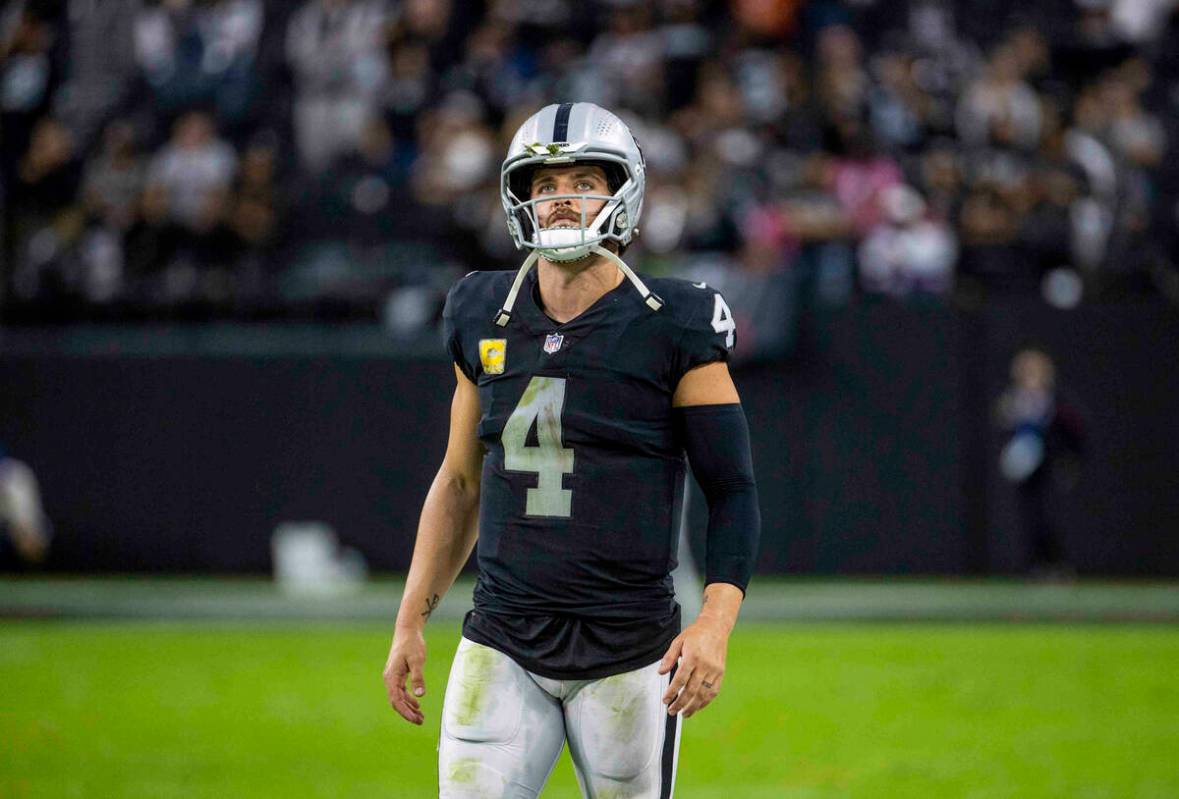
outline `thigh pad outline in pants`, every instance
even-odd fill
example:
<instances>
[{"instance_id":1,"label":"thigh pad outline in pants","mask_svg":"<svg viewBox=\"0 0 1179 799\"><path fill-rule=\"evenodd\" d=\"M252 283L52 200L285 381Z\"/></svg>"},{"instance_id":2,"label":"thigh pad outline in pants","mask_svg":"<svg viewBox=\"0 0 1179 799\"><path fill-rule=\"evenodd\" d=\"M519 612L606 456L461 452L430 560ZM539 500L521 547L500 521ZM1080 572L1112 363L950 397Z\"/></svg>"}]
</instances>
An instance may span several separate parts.
<instances>
[{"instance_id":1,"label":"thigh pad outline in pants","mask_svg":"<svg viewBox=\"0 0 1179 799\"><path fill-rule=\"evenodd\" d=\"M497 650L463 639L455 656L444 700L439 757L440 796L444 799L529 799L538 795L564 744L564 724L559 704L531 680L523 668Z\"/></svg>"},{"instance_id":2,"label":"thigh pad outline in pants","mask_svg":"<svg viewBox=\"0 0 1179 799\"><path fill-rule=\"evenodd\" d=\"M669 795L674 774L674 760L678 746L679 717L668 717L661 698L669 682L668 676L658 674L658 662L643 668L587 683L567 704L567 719L571 753L587 795L591 797L607 796L634 799L657 799Z\"/></svg>"}]
</instances>

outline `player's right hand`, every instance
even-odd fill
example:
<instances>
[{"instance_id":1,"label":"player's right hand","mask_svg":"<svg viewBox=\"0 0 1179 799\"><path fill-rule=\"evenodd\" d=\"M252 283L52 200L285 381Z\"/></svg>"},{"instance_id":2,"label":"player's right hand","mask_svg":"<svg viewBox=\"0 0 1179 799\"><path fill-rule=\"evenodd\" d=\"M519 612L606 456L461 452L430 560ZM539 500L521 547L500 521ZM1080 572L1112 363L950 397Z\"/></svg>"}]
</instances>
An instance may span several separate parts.
<instances>
[{"instance_id":1,"label":"player's right hand","mask_svg":"<svg viewBox=\"0 0 1179 799\"><path fill-rule=\"evenodd\" d=\"M426 644L420 630L404 630L399 628L395 633L391 648L383 673L383 678L391 705L405 720L420 726L425 720L418 699L425 694L423 668L426 656ZM407 691L406 683L407 677L411 686Z\"/></svg>"}]
</instances>

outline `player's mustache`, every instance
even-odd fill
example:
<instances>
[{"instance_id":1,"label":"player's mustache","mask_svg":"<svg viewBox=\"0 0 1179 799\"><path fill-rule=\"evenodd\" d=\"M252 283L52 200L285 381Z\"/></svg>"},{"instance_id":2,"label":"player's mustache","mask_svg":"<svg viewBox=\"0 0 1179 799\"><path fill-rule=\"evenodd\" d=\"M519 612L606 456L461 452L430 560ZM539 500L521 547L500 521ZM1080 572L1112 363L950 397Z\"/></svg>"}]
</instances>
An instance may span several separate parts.
<instances>
[{"instance_id":1,"label":"player's mustache","mask_svg":"<svg viewBox=\"0 0 1179 799\"><path fill-rule=\"evenodd\" d=\"M545 218L545 226L549 227L559 221L566 220L580 224L582 219L581 214L568 209L555 209Z\"/></svg>"}]
</instances>

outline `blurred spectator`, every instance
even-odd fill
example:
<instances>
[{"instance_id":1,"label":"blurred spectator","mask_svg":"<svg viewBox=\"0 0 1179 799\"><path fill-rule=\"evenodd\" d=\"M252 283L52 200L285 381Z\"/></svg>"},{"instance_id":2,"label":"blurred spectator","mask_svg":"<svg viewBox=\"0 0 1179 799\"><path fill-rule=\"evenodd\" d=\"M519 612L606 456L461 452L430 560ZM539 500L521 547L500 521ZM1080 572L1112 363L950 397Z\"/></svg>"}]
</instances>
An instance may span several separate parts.
<instances>
[{"instance_id":1,"label":"blurred spectator","mask_svg":"<svg viewBox=\"0 0 1179 799\"><path fill-rule=\"evenodd\" d=\"M910 56L900 53L887 53L880 56L876 63L877 83L872 89L869 96L869 112L874 133L887 149L914 149L923 143L933 122L934 107L932 98L917 85L914 74L914 61Z\"/></svg>"},{"instance_id":2,"label":"blurred spectator","mask_svg":"<svg viewBox=\"0 0 1179 799\"><path fill-rule=\"evenodd\" d=\"M307 237L325 239L347 234L355 240L376 244L391 237L393 232L390 226L397 224L398 218L412 215L412 198L407 196L409 188L406 163L399 157L396 143L387 125L377 116L369 120L355 149L343 156L304 193L305 212L300 225L300 234Z\"/></svg>"},{"instance_id":3,"label":"blurred spectator","mask_svg":"<svg viewBox=\"0 0 1179 799\"><path fill-rule=\"evenodd\" d=\"M104 0L100 2L68 4L68 38L69 52L64 81L54 98L54 113L73 131L80 141L94 142L96 135L112 116L132 104L140 86L137 78L141 75L135 52L135 26L143 0Z\"/></svg>"},{"instance_id":4,"label":"blurred spectator","mask_svg":"<svg viewBox=\"0 0 1179 799\"><path fill-rule=\"evenodd\" d=\"M264 301L270 289L271 259L278 250L282 222L286 209L285 194L279 180L279 157L277 137L272 134L260 133L248 144L242 155L237 177L229 203L228 224L233 240L233 249L241 256L238 263L229 265L237 274L236 295L243 305L256 305Z\"/></svg>"},{"instance_id":5,"label":"blurred spectator","mask_svg":"<svg viewBox=\"0 0 1179 799\"><path fill-rule=\"evenodd\" d=\"M1019 249L1020 216L1018 210L1011 204L1001 188L992 184L980 183L972 188L964 201L961 214L961 231L963 250L962 272L981 279L986 285L1025 288L1033 282L1031 273Z\"/></svg>"},{"instance_id":6,"label":"blurred spectator","mask_svg":"<svg viewBox=\"0 0 1179 799\"><path fill-rule=\"evenodd\" d=\"M1149 87L1151 80L1149 67L1141 60L1132 60L1123 65L1118 71L1107 78L1102 84L1102 98L1109 120L1109 139L1116 152L1136 167L1150 170L1161 162L1166 146L1165 132L1159 119L1142 107L1141 94Z\"/></svg>"},{"instance_id":7,"label":"blurred spectator","mask_svg":"<svg viewBox=\"0 0 1179 799\"><path fill-rule=\"evenodd\" d=\"M713 46L713 35L703 20L703 10L701 0L667 0L663 4L664 16L659 31L665 64L664 70L666 106L668 112L678 109L690 102L694 93L697 74L700 65L707 57Z\"/></svg>"},{"instance_id":8,"label":"blurred spectator","mask_svg":"<svg viewBox=\"0 0 1179 799\"><path fill-rule=\"evenodd\" d=\"M0 14L0 149L0 171L10 176L16 163L27 149L36 123L50 111L59 71L53 52L59 41L56 15L43 3L17 1L9 4Z\"/></svg>"},{"instance_id":9,"label":"blurred spectator","mask_svg":"<svg viewBox=\"0 0 1179 799\"><path fill-rule=\"evenodd\" d=\"M910 186L898 185L887 189L879 196L885 218L866 237L859 250L861 284L866 292L902 296L910 294L946 294L951 288L957 249L955 236L947 223L928 218L926 204L918 192Z\"/></svg>"},{"instance_id":10,"label":"blurred spectator","mask_svg":"<svg viewBox=\"0 0 1179 799\"><path fill-rule=\"evenodd\" d=\"M69 267L69 250L79 233L81 218L74 205L80 182L81 164L77 156L74 138L56 119L46 118L37 123L27 151L18 163L11 194L14 231L19 244L13 281L15 293L24 299L38 300L71 291L76 280Z\"/></svg>"},{"instance_id":11,"label":"blurred spectator","mask_svg":"<svg viewBox=\"0 0 1179 799\"><path fill-rule=\"evenodd\" d=\"M1018 73L1032 90L1041 94L1055 92L1057 80L1051 73L1051 57L1049 44L1040 30L1034 27L1022 26L1011 31L1005 38L1005 45L1010 51L1010 55L1017 67Z\"/></svg>"},{"instance_id":12,"label":"blurred spectator","mask_svg":"<svg viewBox=\"0 0 1179 799\"><path fill-rule=\"evenodd\" d=\"M237 168L237 157L232 147L218 137L213 121L206 113L190 111L175 123L170 141L153 158L148 172L147 193L151 198L149 204L155 214L165 215L177 224L194 233L206 233L224 218L228 204L230 187Z\"/></svg>"},{"instance_id":13,"label":"blurred spectator","mask_svg":"<svg viewBox=\"0 0 1179 799\"><path fill-rule=\"evenodd\" d=\"M4 312L24 309L28 319L170 314L195 301L210 314L256 313L243 297L273 296L266 312L289 317L321 312L381 315L390 282L429 294L448 269L509 268L517 258L505 231L495 186L507 132L540 104L570 99L599 101L625 113L647 155L650 189L641 238L632 254L643 270L675 273L705 261L755 280L783 274L807 303L847 303L857 273L868 292L905 293L894 261L916 240L956 241L948 267L937 258L938 290L1034 292L1057 269L1084 281L1084 297L1169 286L1174 282L1179 169L1168 156L1178 131L1174 0L966 4L919 0L904 3L659 1L654 3L493 0L474 6L439 0L110 0L101 4L16 0L0 11L0 189L4 189ZM884 198L906 183L927 206L921 219L904 222L882 213ZM293 294L286 273L303 274Z\"/></svg>"},{"instance_id":14,"label":"blurred spectator","mask_svg":"<svg viewBox=\"0 0 1179 799\"><path fill-rule=\"evenodd\" d=\"M821 150L824 120L816 104L814 93L803 59L796 53L784 52L779 54L781 98L783 107L776 120L771 123L777 140L786 152L793 151L812 153Z\"/></svg>"},{"instance_id":15,"label":"blurred spectator","mask_svg":"<svg viewBox=\"0 0 1179 799\"><path fill-rule=\"evenodd\" d=\"M390 73L381 99L383 110L390 120L393 134L399 139L409 143L416 139L418 116L429 108L435 97L437 76L431 68L428 49L423 43L408 40L397 40L390 43L389 63Z\"/></svg>"},{"instance_id":16,"label":"blurred spectator","mask_svg":"<svg viewBox=\"0 0 1179 799\"><path fill-rule=\"evenodd\" d=\"M16 187L16 196L20 201L22 215L42 221L54 213L71 205L78 188L81 166L72 134L55 119L48 117L39 121L33 132L28 150L18 163Z\"/></svg>"},{"instance_id":17,"label":"blurred spectator","mask_svg":"<svg viewBox=\"0 0 1179 799\"><path fill-rule=\"evenodd\" d=\"M448 205L463 195L475 189L498 168L500 157L490 130L482 123L482 104L472 95L457 92L449 95L441 106L425 115L420 121L420 150L413 169L413 183L415 196L419 203L431 205Z\"/></svg>"},{"instance_id":18,"label":"blurred spectator","mask_svg":"<svg viewBox=\"0 0 1179 799\"><path fill-rule=\"evenodd\" d=\"M860 119L867 102L870 83L864 66L861 42L855 31L844 25L833 25L823 29L819 36L817 55L816 85L819 102L829 120L837 126L847 121Z\"/></svg>"},{"instance_id":19,"label":"blurred spectator","mask_svg":"<svg viewBox=\"0 0 1179 799\"><path fill-rule=\"evenodd\" d=\"M878 150L871 132L860 119L846 118L836 124L837 154L830 163L831 188L856 234L862 236L872 229L881 219L880 196L886 189L898 185L902 178L901 170L895 160Z\"/></svg>"},{"instance_id":20,"label":"blurred spectator","mask_svg":"<svg viewBox=\"0 0 1179 799\"><path fill-rule=\"evenodd\" d=\"M1054 513L1053 499L1058 492L1070 490L1076 481L1079 459L1082 453L1084 432L1079 413L1057 390L1055 365L1047 353L1037 348L1026 348L1016 353L1011 363L1011 383L997 404L997 422L1008 438L1001 452L999 466L1002 476L1014 485L1029 564L1034 574L1051 577L1071 574L1072 569L1059 525Z\"/></svg>"},{"instance_id":21,"label":"blurred spectator","mask_svg":"<svg viewBox=\"0 0 1179 799\"><path fill-rule=\"evenodd\" d=\"M1040 102L1034 91L1024 80L1024 66L1016 48L1007 43L994 50L983 75L968 88L964 94L957 112L957 133L965 145L977 147L990 142L1026 150L1035 147L1040 137Z\"/></svg>"},{"instance_id":22,"label":"blurred spectator","mask_svg":"<svg viewBox=\"0 0 1179 799\"><path fill-rule=\"evenodd\" d=\"M88 213L110 229L125 232L132 226L139 211L140 198L146 181L147 165L139 151L134 128L126 122L116 121L107 126L103 134L101 149L94 153L86 165L82 185L83 199Z\"/></svg>"},{"instance_id":23,"label":"blurred spectator","mask_svg":"<svg viewBox=\"0 0 1179 799\"><path fill-rule=\"evenodd\" d=\"M909 50L914 56L914 80L936 105L940 132L949 134L951 125L947 124L954 111L954 105L961 90L979 70L982 60L978 42L970 37L971 30L961 19L962 6L937 0L916 0L909 4L908 26L904 31Z\"/></svg>"},{"instance_id":24,"label":"blurred spectator","mask_svg":"<svg viewBox=\"0 0 1179 799\"><path fill-rule=\"evenodd\" d=\"M86 166L83 179L82 194L89 227L80 245L80 259L88 276L89 295L97 301L113 299L126 288L126 261L124 248L127 235L139 221L143 192L147 175L147 165L137 146L135 129L127 122L115 121L104 130L101 150L92 157Z\"/></svg>"},{"instance_id":25,"label":"blurred spectator","mask_svg":"<svg viewBox=\"0 0 1179 799\"><path fill-rule=\"evenodd\" d=\"M470 38L473 25L477 22L478 14L472 13L470 7L461 7L460 11L469 12L456 14L453 0L403 0L398 9L398 17L396 22L397 36L422 43L429 48L432 68L443 73L456 64L464 51L462 44Z\"/></svg>"},{"instance_id":26,"label":"blurred spectator","mask_svg":"<svg viewBox=\"0 0 1179 799\"><path fill-rule=\"evenodd\" d=\"M0 445L0 534L0 565L8 566L10 558L6 552L12 552L21 564L40 564L47 556L51 538L51 528L42 506L38 484L32 469L25 463L14 458Z\"/></svg>"},{"instance_id":27,"label":"blurred spectator","mask_svg":"<svg viewBox=\"0 0 1179 799\"><path fill-rule=\"evenodd\" d=\"M1163 32L1167 16L1176 9L1176 0L1110 0L1110 20L1124 41L1138 44L1158 40Z\"/></svg>"},{"instance_id":28,"label":"blurred spectator","mask_svg":"<svg viewBox=\"0 0 1179 799\"><path fill-rule=\"evenodd\" d=\"M761 0L733 0L731 7L734 21L747 32L760 39L784 39L798 28L798 16L804 4L798 0L786 0L782 2L765 2Z\"/></svg>"},{"instance_id":29,"label":"blurred spectator","mask_svg":"<svg viewBox=\"0 0 1179 799\"><path fill-rule=\"evenodd\" d=\"M1100 89L1108 120L1108 126L1104 137L1122 167L1122 201L1116 227L1120 234L1116 240L1117 273L1133 270L1143 274L1148 266L1146 262L1155 249L1149 234L1159 189L1158 170L1166 154L1167 146L1165 130L1160 119L1142 106L1142 95L1150 87L1152 76L1150 69L1144 61L1133 59L1126 62L1103 81Z\"/></svg>"},{"instance_id":30,"label":"blurred spectator","mask_svg":"<svg viewBox=\"0 0 1179 799\"><path fill-rule=\"evenodd\" d=\"M518 46L512 29L503 23L488 22L474 31L466 43L466 59L451 71L447 81L452 89L462 89L479 97L500 116L523 100L535 73L536 64L530 52Z\"/></svg>"},{"instance_id":31,"label":"blurred spectator","mask_svg":"<svg viewBox=\"0 0 1179 799\"><path fill-rule=\"evenodd\" d=\"M357 145L366 120L371 116L388 76L389 65L383 47L386 29L391 20L389 8L383 0L308 0L290 21L287 33L287 54L295 79L294 129L303 166L314 171L323 170L335 157Z\"/></svg>"},{"instance_id":32,"label":"blurred spectator","mask_svg":"<svg viewBox=\"0 0 1179 799\"><path fill-rule=\"evenodd\" d=\"M227 228L231 207L233 181L237 171L237 155L231 146L219 138L212 118L206 113L194 111L185 114L175 122L170 140L150 161L142 206L143 224L133 231L130 242L138 272L158 273L159 282L146 290L150 302L165 306L192 301L225 302L233 292L228 272L235 261L234 241Z\"/></svg>"},{"instance_id":33,"label":"blurred spectator","mask_svg":"<svg viewBox=\"0 0 1179 799\"><path fill-rule=\"evenodd\" d=\"M1072 21L1072 27L1065 44L1060 50L1059 59L1062 74L1075 86L1092 75L1097 74L1120 63L1132 54L1133 50L1117 27L1111 14L1112 0L1099 0L1091 2L1082 2L1078 0Z\"/></svg>"},{"instance_id":34,"label":"blurred spectator","mask_svg":"<svg viewBox=\"0 0 1179 799\"><path fill-rule=\"evenodd\" d=\"M961 161L956 149L950 143L940 142L924 151L920 166L920 185L932 216L956 226L960 215L964 179Z\"/></svg>"},{"instance_id":35,"label":"blurred spectator","mask_svg":"<svg viewBox=\"0 0 1179 799\"><path fill-rule=\"evenodd\" d=\"M149 0L136 17L134 35L136 60L159 108L170 116L198 106L214 108L222 124L233 125L243 121L251 112L259 90L254 66L263 24L264 7L261 0Z\"/></svg>"},{"instance_id":36,"label":"blurred spectator","mask_svg":"<svg viewBox=\"0 0 1179 799\"><path fill-rule=\"evenodd\" d=\"M1095 88L1088 88L1078 97L1073 109L1073 126L1066 134L1064 143L1069 157L1084 173L1090 196L1079 202L1076 211L1078 220L1075 253L1079 265L1092 272L1100 268L1105 261L1110 240L1114 232L1116 210L1119 203L1121 175L1113 154L1104 142L1104 113Z\"/></svg>"},{"instance_id":37,"label":"blurred spectator","mask_svg":"<svg viewBox=\"0 0 1179 799\"><path fill-rule=\"evenodd\" d=\"M793 268L802 287L805 300L823 306L841 306L849 299L854 281L854 249L851 244L853 233L851 220L838 198L830 189L831 159L817 153L798 165L782 206L784 219L794 250Z\"/></svg>"},{"instance_id":38,"label":"blurred spectator","mask_svg":"<svg viewBox=\"0 0 1179 799\"><path fill-rule=\"evenodd\" d=\"M654 28L651 6L641 3L616 6L610 13L606 29L595 38L588 53L587 60L592 66L601 85L596 101L605 106L637 110L659 110L662 101L663 57L662 39Z\"/></svg>"},{"instance_id":39,"label":"blurred spectator","mask_svg":"<svg viewBox=\"0 0 1179 799\"><path fill-rule=\"evenodd\" d=\"M260 136L248 146L241 159L241 166L231 200L230 225L246 248L264 249L273 243L278 224L280 198L276 186L278 156L275 143L271 137Z\"/></svg>"},{"instance_id":40,"label":"blurred spectator","mask_svg":"<svg viewBox=\"0 0 1179 799\"><path fill-rule=\"evenodd\" d=\"M1066 136L1054 114L1045 114L1046 131L1038 153L1031 163L1028 178L1029 201L1023 219L1021 241L1028 253L1034 274L1040 277L1054 269L1071 267L1077 263L1079 203L1084 194L1085 180L1080 170L1069 158L1066 143Z\"/></svg>"}]
</instances>

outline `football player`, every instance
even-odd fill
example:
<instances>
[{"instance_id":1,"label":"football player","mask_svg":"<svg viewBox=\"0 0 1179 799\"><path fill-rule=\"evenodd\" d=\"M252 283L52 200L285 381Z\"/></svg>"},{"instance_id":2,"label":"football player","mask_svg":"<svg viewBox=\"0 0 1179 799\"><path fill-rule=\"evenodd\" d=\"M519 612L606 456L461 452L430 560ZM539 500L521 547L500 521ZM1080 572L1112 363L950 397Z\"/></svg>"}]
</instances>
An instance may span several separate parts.
<instances>
[{"instance_id":1,"label":"football player","mask_svg":"<svg viewBox=\"0 0 1179 799\"><path fill-rule=\"evenodd\" d=\"M722 296L702 283L640 277L620 257L637 232L645 186L644 158L628 127L616 115L588 102L545 106L517 131L501 170L501 195L513 241L529 253L519 272L473 272L452 287L444 312L445 334L457 375L446 455L424 503L415 549L384 674L390 702L408 722L422 724L424 625L478 542L478 579L444 697L439 759L441 797L536 797L566 741L586 797L671 797L681 721L709 704L722 688L728 639L753 568L760 525L746 421L726 363L734 344L735 322ZM683 630L671 580L686 457L709 502L704 604L697 618Z\"/></svg>"}]
</instances>

